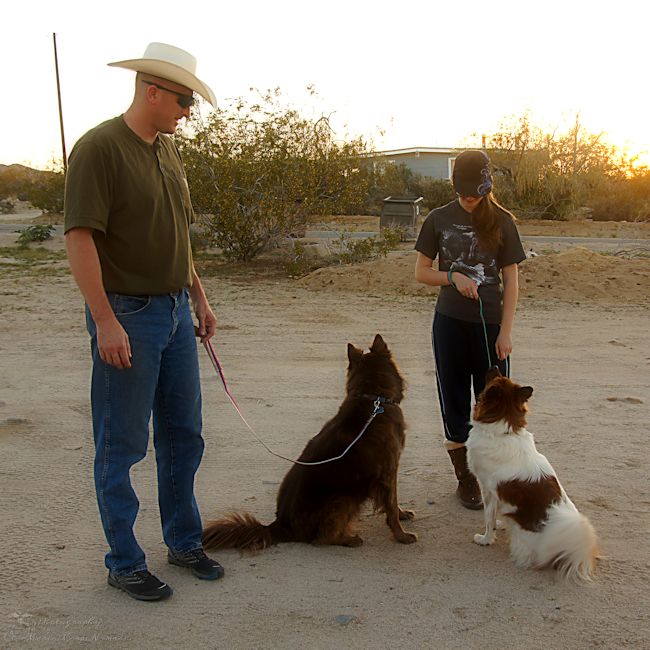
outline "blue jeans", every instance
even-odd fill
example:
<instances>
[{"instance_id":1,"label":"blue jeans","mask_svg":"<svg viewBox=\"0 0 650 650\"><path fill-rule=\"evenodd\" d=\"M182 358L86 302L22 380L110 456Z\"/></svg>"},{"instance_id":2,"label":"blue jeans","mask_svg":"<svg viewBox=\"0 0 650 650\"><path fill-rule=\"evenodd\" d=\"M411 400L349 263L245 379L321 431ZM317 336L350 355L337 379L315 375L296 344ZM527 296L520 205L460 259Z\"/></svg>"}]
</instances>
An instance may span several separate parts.
<instances>
[{"instance_id":1,"label":"blue jeans","mask_svg":"<svg viewBox=\"0 0 650 650\"><path fill-rule=\"evenodd\" d=\"M128 334L132 353L131 369L119 369L103 362L98 353L95 323L86 307L87 328L90 334L93 363L91 390L92 415L95 447L94 477L101 520L110 549L105 558L107 569L117 575L146 569L145 554L134 537L133 528L140 504L130 481L130 468L145 457L149 438L149 424L152 412L158 483L159 505L164 541L174 552L201 548L202 523L194 495L194 478L202 457L204 442L202 436L201 399L197 349L187 289L177 293L149 296L130 296L108 293L109 301L120 323Z\"/></svg>"}]
</instances>

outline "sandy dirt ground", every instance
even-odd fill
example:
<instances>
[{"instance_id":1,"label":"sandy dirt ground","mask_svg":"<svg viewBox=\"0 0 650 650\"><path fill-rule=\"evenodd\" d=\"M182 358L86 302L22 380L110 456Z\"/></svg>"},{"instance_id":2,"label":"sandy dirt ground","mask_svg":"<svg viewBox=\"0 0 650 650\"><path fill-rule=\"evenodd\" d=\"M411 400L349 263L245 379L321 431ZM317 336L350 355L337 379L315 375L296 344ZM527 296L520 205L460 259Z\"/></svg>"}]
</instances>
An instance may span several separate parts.
<instances>
[{"instance_id":1,"label":"sandy dirt ground","mask_svg":"<svg viewBox=\"0 0 650 650\"><path fill-rule=\"evenodd\" d=\"M444 451L430 344L430 321L435 291L422 291L411 283L414 253L404 250L371 265L321 270L300 281L235 273L205 277L204 284L221 321L215 344L231 388L251 424L275 451L293 457L336 411L343 395L347 341L367 348L378 331L384 336L409 383L403 409L409 426L400 471L400 502L418 513L405 527L419 535L418 543L406 547L394 542L383 520L365 509L359 526L366 543L355 549L284 544L255 555L219 552L227 576L217 583L202 582L166 561L158 515L153 452L132 471L141 504L136 530L152 571L174 586L174 597L162 603L139 603L107 585L103 559L105 548L94 495L88 386L90 359L81 298L62 261L23 269L5 258L0 273L0 577L0 647L5 648L451 648L555 649L559 648L650 648L650 488L648 482L648 406L650 402L649 261L601 255L584 248L531 258L522 265L522 293L514 337L513 378L535 387L528 424L574 502L591 520L600 538L603 556L592 585L565 584L551 571L523 571L510 562L504 533L493 548L473 545L473 534L482 530L482 513L464 510L455 499L452 467ZM205 519L232 509L246 509L265 522L273 520L276 490L289 464L267 453L249 434L227 399L206 356L200 348L206 451L197 479L197 498Z\"/></svg>"}]
</instances>

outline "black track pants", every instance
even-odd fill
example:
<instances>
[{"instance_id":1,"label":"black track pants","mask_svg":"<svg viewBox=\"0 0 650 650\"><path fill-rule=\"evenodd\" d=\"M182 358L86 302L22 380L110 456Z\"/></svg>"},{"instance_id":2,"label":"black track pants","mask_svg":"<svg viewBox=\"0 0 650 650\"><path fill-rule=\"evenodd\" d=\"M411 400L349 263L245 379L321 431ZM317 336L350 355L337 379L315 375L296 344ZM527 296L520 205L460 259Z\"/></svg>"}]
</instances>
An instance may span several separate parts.
<instances>
[{"instance_id":1,"label":"black track pants","mask_svg":"<svg viewBox=\"0 0 650 650\"><path fill-rule=\"evenodd\" d=\"M488 359L483 324L464 321L445 316L436 312L434 316L432 331L432 339L436 370L437 387L446 440L455 443L466 443L470 428L471 390L473 386L475 398L481 393L485 385L485 375L491 365L497 365L504 376L509 376L510 370L509 357L502 361L497 360L495 344L500 328L499 324L486 324L491 363Z\"/></svg>"}]
</instances>

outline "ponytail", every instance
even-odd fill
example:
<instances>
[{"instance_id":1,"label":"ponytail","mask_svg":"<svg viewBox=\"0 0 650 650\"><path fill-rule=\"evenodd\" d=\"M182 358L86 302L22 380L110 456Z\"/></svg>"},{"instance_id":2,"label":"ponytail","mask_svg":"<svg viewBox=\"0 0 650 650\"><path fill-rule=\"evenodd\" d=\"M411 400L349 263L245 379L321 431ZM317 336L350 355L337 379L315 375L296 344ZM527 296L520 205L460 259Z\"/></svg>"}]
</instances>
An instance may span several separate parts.
<instances>
[{"instance_id":1,"label":"ponytail","mask_svg":"<svg viewBox=\"0 0 650 650\"><path fill-rule=\"evenodd\" d=\"M489 192L474 210L471 216L472 225L477 236L479 245L482 249L496 251L502 243L502 238L501 219L500 212L507 214L511 219L516 220L515 216L498 203L492 192Z\"/></svg>"}]
</instances>

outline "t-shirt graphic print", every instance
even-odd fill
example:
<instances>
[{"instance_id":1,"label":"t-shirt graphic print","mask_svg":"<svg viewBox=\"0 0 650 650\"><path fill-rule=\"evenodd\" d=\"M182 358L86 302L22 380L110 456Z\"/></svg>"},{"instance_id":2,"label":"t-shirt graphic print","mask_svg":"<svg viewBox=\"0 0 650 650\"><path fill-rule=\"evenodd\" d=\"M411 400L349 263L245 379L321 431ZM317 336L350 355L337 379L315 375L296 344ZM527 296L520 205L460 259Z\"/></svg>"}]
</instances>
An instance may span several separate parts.
<instances>
[{"instance_id":1,"label":"t-shirt graphic print","mask_svg":"<svg viewBox=\"0 0 650 650\"><path fill-rule=\"evenodd\" d=\"M505 266L523 261L525 256L515 223L509 214L500 210L502 237L502 243L497 250L486 250L480 246L472 224L471 215L462 208L456 200L446 205L431 211L424 222L415 246L416 250L433 260L437 257L439 270L460 272L476 282L478 286L486 322L501 323L502 297L500 270ZM478 302L464 297L451 286L442 286L435 309L446 316L473 322L481 322Z\"/></svg>"}]
</instances>

